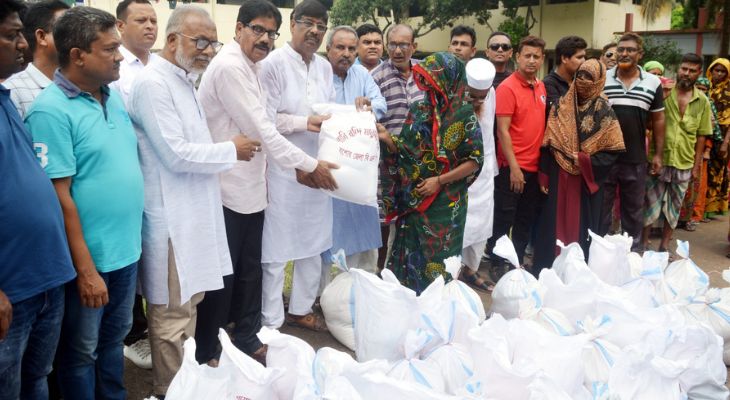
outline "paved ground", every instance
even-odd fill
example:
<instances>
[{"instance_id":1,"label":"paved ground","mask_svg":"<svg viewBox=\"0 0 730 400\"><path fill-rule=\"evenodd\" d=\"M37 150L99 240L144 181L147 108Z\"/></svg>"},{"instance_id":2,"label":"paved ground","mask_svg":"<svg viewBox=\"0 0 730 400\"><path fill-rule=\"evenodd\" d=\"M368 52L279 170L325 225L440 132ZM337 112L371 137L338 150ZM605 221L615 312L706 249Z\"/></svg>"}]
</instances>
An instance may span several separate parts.
<instances>
[{"instance_id":1,"label":"paved ground","mask_svg":"<svg viewBox=\"0 0 730 400\"><path fill-rule=\"evenodd\" d=\"M717 287L730 286L721 278L721 272L730 267L730 260L724 256L729 251L727 238L728 228L728 217L721 217L714 221L700 225L697 231L691 233L681 230L676 231L675 238L683 240L689 240L691 256L694 261L709 274L711 285ZM138 368L128 361L125 367L125 380L130 400L139 400L143 399L151 394L151 373ZM332 347L339 350L348 351L345 347L340 344L328 333L317 333L302 329L287 327L283 327L282 332L299 337L311 344L316 349L323 347ZM484 305L488 308L491 300L489 295L481 295ZM658 238L652 240L655 248L658 244ZM673 242L672 249L677 246Z\"/></svg>"}]
</instances>

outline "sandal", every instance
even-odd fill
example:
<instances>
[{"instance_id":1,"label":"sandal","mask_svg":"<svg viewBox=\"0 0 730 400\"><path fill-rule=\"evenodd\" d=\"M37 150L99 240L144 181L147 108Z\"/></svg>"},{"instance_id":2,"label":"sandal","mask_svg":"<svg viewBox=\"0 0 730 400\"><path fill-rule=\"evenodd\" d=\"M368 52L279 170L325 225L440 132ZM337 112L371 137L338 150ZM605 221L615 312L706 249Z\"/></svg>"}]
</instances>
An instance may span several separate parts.
<instances>
[{"instance_id":1,"label":"sandal","mask_svg":"<svg viewBox=\"0 0 730 400\"><path fill-rule=\"evenodd\" d=\"M294 326L309 329L316 332L327 332L328 330L325 319L321 316L317 314L313 313L308 314L303 316L299 316L291 314L287 314L286 321L289 326Z\"/></svg>"},{"instance_id":2,"label":"sandal","mask_svg":"<svg viewBox=\"0 0 730 400\"><path fill-rule=\"evenodd\" d=\"M467 284L473 288L479 291L490 293L494 288L494 283L489 281L485 279L476 272L470 275L464 272L459 275L459 280Z\"/></svg>"},{"instance_id":3,"label":"sandal","mask_svg":"<svg viewBox=\"0 0 730 400\"><path fill-rule=\"evenodd\" d=\"M697 228L698 222L694 221L688 221L685 225L683 229L689 232L694 232Z\"/></svg>"}]
</instances>

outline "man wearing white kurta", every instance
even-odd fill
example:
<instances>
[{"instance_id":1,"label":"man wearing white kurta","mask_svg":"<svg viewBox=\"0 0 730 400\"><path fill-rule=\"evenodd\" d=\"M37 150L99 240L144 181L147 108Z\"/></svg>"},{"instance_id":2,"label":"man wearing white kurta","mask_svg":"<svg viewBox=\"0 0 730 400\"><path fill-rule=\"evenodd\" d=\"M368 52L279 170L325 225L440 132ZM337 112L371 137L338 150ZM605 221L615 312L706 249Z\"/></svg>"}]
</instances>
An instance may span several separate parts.
<instances>
[{"instance_id":1,"label":"man wearing white kurta","mask_svg":"<svg viewBox=\"0 0 730 400\"><path fill-rule=\"evenodd\" d=\"M194 336L197 304L202 300L205 291L223 288L222 277L232 272L222 212L220 188L217 173L232 168L237 159L249 159L260 145L239 134L225 142L213 143L193 84L201 74L220 45L214 23L203 9L192 6L179 6L171 15L167 26L165 46L160 57L152 60L133 84L129 99L129 112L138 135L140 160L145 184L145 204L142 233L144 266L140 270L143 293L148 302L148 319L153 368L153 390L155 395L165 395L169 384L182 363L182 346L185 339Z\"/></svg>"},{"instance_id":2,"label":"man wearing white kurta","mask_svg":"<svg viewBox=\"0 0 730 400\"><path fill-rule=\"evenodd\" d=\"M319 287L322 265L320 254L332 247L332 200L326 193L300 185L297 181L293 170L270 164L267 169L269 204L266 209L262 245L263 278L262 325L279 328L285 320L282 293L286 262L294 259L294 270L287 322L316 330L327 330L323 319L311 311ZM317 156L319 127L307 123L313 104L334 102L335 98L331 66L327 60L315 54L323 40L327 22L327 11L317 0L305 0L293 9L290 24L293 39L261 61L259 76L263 90L267 95L267 110L270 118L276 121L277 129L294 144L311 156Z\"/></svg>"},{"instance_id":3,"label":"man wearing white kurta","mask_svg":"<svg viewBox=\"0 0 730 400\"><path fill-rule=\"evenodd\" d=\"M463 244L462 261L466 267L461 274L461 279L469 283L477 289L487 290L489 285L476 273L485 250L487 240L492 236L492 231L494 200L494 177L498 174L493 127L495 118L496 100L495 89L491 86L495 75L495 68L492 63L484 59L476 58L467 63L466 68L468 88L471 101L475 109L483 136L484 156L484 162L481 173L468 189L468 205Z\"/></svg>"}]
</instances>

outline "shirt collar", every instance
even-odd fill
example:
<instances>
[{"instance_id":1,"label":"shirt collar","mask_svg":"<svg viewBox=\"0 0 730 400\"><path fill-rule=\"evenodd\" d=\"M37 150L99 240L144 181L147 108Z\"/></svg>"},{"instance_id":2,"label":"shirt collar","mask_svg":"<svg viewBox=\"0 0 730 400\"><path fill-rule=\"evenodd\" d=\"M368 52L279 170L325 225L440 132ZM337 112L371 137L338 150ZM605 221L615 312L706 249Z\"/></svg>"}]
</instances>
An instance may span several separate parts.
<instances>
[{"instance_id":1,"label":"shirt collar","mask_svg":"<svg viewBox=\"0 0 730 400\"><path fill-rule=\"evenodd\" d=\"M525 78L519 71L516 71L513 73L520 82L523 87L532 87L537 86L541 82L540 81L536 76L535 79L535 83L533 84L529 83ZM557 75L557 74L558 73L554 74Z\"/></svg>"},{"instance_id":2,"label":"shirt collar","mask_svg":"<svg viewBox=\"0 0 730 400\"><path fill-rule=\"evenodd\" d=\"M676 85L674 86L670 92L670 98L673 103L677 105L678 105L677 98L677 90ZM691 103L699 99L701 95L700 96L700 91L695 87L693 87L693 92L692 97L689 102L690 103Z\"/></svg>"},{"instance_id":3,"label":"shirt collar","mask_svg":"<svg viewBox=\"0 0 730 400\"><path fill-rule=\"evenodd\" d=\"M129 65L133 64L138 63L141 65L143 65L142 61L135 55L130 51L126 49L123 45L119 47L119 49L125 59L122 61ZM151 57L151 53L149 53L150 55Z\"/></svg>"},{"instance_id":4,"label":"shirt collar","mask_svg":"<svg viewBox=\"0 0 730 400\"><path fill-rule=\"evenodd\" d=\"M643 80L644 78L645 73L642 67L637 65L637 69L638 68L640 73L639 78L639 80ZM618 66L614 66L611 70L613 71L613 76L614 80L618 80L617 72L618 70Z\"/></svg>"},{"instance_id":5,"label":"shirt collar","mask_svg":"<svg viewBox=\"0 0 730 400\"><path fill-rule=\"evenodd\" d=\"M241 58L245 63L248 66L252 69L255 69L256 65L241 49L239 43L234 40L230 40L232 41L227 44L221 49L220 53L224 53L233 55Z\"/></svg>"},{"instance_id":6,"label":"shirt collar","mask_svg":"<svg viewBox=\"0 0 730 400\"><path fill-rule=\"evenodd\" d=\"M31 77L32 80L42 88L49 86L53 82L44 74L31 62L28 65L25 70L27 74Z\"/></svg>"},{"instance_id":7,"label":"shirt collar","mask_svg":"<svg viewBox=\"0 0 730 400\"><path fill-rule=\"evenodd\" d=\"M91 96L88 92L84 92L75 84L69 80L64 76L59 68L55 71L54 76L53 83L55 83L68 98L74 98L84 94ZM105 103L110 93L108 85L102 85L101 88L102 98L102 102Z\"/></svg>"},{"instance_id":8,"label":"shirt collar","mask_svg":"<svg viewBox=\"0 0 730 400\"><path fill-rule=\"evenodd\" d=\"M288 55L292 58L298 62L302 64L306 64L302 55L297 52L297 51L293 49L289 42L286 42L283 48L287 55ZM311 62L315 62L314 61L317 56L316 54L313 54Z\"/></svg>"},{"instance_id":9,"label":"shirt collar","mask_svg":"<svg viewBox=\"0 0 730 400\"><path fill-rule=\"evenodd\" d=\"M156 57L152 62L159 64L163 68L177 76L182 79L188 82L192 85L194 85L200 75L191 72L187 72L183 69L172 63L163 57Z\"/></svg>"}]
</instances>

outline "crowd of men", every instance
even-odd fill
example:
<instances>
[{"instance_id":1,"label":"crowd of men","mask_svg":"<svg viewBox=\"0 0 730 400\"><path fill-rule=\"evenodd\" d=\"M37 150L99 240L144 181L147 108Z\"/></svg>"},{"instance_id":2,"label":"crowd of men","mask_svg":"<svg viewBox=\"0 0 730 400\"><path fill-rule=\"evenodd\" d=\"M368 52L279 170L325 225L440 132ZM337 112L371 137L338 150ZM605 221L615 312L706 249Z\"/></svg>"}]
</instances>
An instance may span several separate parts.
<instances>
[{"instance_id":1,"label":"crowd of men","mask_svg":"<svg viewBox=\"0 0 730 400\"><path fill-rule=\"evenodd\" d=\"M387 131L398 136L411 104L424 96L411 73L417 46L412 27L397 24L384 33L374 25L328 27L327 9L315 0L305 0L295 7L288 22L268 0L248 0L239 8L234 39L220 43L215 24L205 10L191 5L177 6L166 23L162 51L150 52L158 36L157 16L149 0L123 0L114 15L89 7L70 7L56 0L25 5L18 0L0 2L0 103L5 117L0 124L0 168L6 171L0 201L0 399L49 398L48 375L55 370L53 381L65 399L124 399L124 355L143 368L152 368L154 395L162 399L182 360L182 343L195 336L197 361L215 366L219 355L218 328L230 326L233 344L263 364L267 349L255 336L262 326L278 328L286 323L320 331L328 329L314 302L330 276L329 252L344 248L348 263L375 272L384 265L393 232L376 208L335 200L322 190L337 187L330 170L338 166L317 159L318 133L326 117L312 112L313 103L349 104L372 112ZM677 73L677 84L664 99L660 79L638 67L643 53L641 36L628 33L603 49L600 59L606 70L605 93L621 126L625 148L605 179L599 234L610 231L616 195L620 198L621 227L641 246L644 227L664 218L663 250L677 222L676 207L702 162L704 138L713 130L709 100L693 87L703 70L700 56L685 54ZM494 134L496 145L493 197L493 233L486 246L493 282L505 272L504 261L490 252L496 239L510 232L521 263L529 244L539 241L534 228L542 199L539 163L548 113L568 91L586 55L587 43L576 35L562 38L555 47L556 69L541 80L536 77L545 60L545 41L535 37L524 38L515 52L516 69L512 73L513 45L508 35L495 31L485 40L486 56L494 68L491 85L496 91ZM477 38L474 29L461 25L452 30L448 50L466 63L477 54ZM294 269L287 313L282 295L286 264L293 260ZM461 277L480 289L488 285L474 268L465 268ZM289 23L292 39L274 48L282 23ZM327 45L325 57L316 54L323 42ZM486 86L482 100L494 92Z\"/></svg>"}]
</instances>

